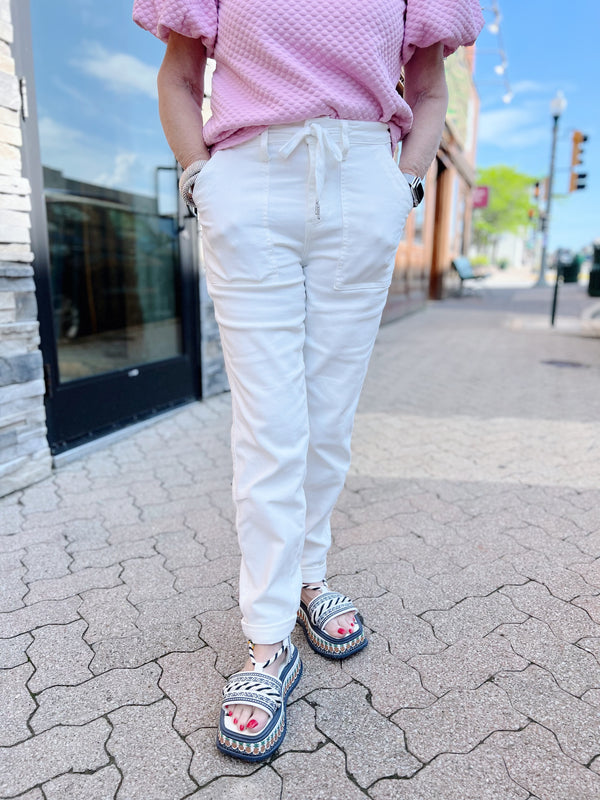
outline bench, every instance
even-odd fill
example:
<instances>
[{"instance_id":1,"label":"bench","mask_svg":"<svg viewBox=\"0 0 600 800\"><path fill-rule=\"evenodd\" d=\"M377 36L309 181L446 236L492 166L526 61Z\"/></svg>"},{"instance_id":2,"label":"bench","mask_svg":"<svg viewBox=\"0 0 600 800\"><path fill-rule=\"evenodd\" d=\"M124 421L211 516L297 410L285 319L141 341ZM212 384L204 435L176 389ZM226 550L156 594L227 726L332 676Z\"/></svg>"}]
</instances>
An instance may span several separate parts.
<instances>
[{"instance_id":1,"label":"bench","mask_svg":"<svg viewBox=\"0 0 600 800\"><path fill-rule=\"evenodd\" d=\"M465 281L478 280L486 277L490 274L486 272L474 272L469 257L461 256L454 259L451 263L452 268L456 271L460 279L460 293L462 294Z\"/></svg>"}]
</instances>

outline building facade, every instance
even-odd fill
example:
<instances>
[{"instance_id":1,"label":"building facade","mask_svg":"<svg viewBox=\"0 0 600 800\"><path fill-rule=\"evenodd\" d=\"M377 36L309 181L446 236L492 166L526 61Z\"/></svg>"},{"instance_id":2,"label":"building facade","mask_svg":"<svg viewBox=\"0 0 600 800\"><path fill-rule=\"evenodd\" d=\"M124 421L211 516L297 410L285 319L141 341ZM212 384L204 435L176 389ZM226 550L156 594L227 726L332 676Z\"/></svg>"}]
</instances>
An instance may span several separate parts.
<instances>
[{"instance_id":1,"label":"building facade","mask_svg":"<svg viewBox=\"0 0 600 800\"><path fill-rule=\"evenodd\" d=\"M449 104L445 127L439 151L426 176L424 202L409 216L404 237L398 249L394 276L383 320L390 320L423 306L428 299L438 300L457 287L457 279L451 268L452 258L467 253L471 236L471 195L475 182L477 128L479 101L473 78L475 47L461 49L446 60L446 71L449 93Z\"/></svg>"},{"instance_id":2,"label":"building facade","mask_svg":"<svg viewBox=\"0 0 600 800\"><path fill-rule=\"evenodd\" d=\"M227 389L217 327L202 272L196 221L182 205L177 192L177 167L162 134L157 108L156 75L165 47L132 24L130 2L110 0L97 4L72 0L0 0L0 496L48 476L54 456L184 403ZM427 179L426 201L409 219L405 240L399 248L386 318L394 318L445 292L451 256L463 250L469 237L469 192L473 182L475 97L471 76L473 58L467 53L456 67L456 112L450 111L441 149Z\"/></svg>"},{"instance_id":3,"label":"building facade","mask_svg":"<svg viewBox=\"0 0 600 800\"><path fill-rule=\"evenodd\" d=\"M29 181L23 176L21 123L28 110L24 83L17 77L13 55L14 31L9 0L0 0L0 493L5 494L41 479L51 472L51 458L46 433L44 398L45 390L32 262L34 257L31 245L31 205Z\"/></svg>"}]
</instances>

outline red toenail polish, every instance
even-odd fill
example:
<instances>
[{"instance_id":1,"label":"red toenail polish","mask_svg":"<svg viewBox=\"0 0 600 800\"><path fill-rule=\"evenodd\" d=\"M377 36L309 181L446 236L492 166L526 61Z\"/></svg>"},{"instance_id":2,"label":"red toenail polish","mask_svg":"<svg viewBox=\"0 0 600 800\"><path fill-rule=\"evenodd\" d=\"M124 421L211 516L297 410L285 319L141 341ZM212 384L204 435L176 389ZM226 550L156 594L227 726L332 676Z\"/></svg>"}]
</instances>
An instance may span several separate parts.
<instances>
[{"instance_id":1,"label":"red toenail polish","mask_svg":"<svg viewBox=\"0 0 600 800\"><path fill-rule=\"evenodd\" d=\"M252 720L248 723L247 727L250 729L252 729L258 726L258 722L256 720Z\"/></svg>"},{"instance_id":2,"label":"red toenail polish","mask_svg":"<svg viewBox=\"0 0 600 800\"><path fill-rule=\"evenodd\" d=\"M243 731L244 729L244 725L240 725L240 731Z\"/></svg>"},{"instance_id":3,"label":"red toenail polish","mask_svg":"<svg viewBox=\"0 0 600 800\"><path fill-rule=\"evenodd\" d=\"M234 718L233 722L235 723L233 724L237 724L238 721L237 718Z\"/></svg>"},{"instance_id":4,"label":"red toenail polish","mask_svg":"<svg viewBox=\"0 0 600 800\"><path fill-rule=\"evenodd\" d=\"M345 633L345 629L341 628L338 628L338 633L343 634Z\"/></svg>"}]
</instances>

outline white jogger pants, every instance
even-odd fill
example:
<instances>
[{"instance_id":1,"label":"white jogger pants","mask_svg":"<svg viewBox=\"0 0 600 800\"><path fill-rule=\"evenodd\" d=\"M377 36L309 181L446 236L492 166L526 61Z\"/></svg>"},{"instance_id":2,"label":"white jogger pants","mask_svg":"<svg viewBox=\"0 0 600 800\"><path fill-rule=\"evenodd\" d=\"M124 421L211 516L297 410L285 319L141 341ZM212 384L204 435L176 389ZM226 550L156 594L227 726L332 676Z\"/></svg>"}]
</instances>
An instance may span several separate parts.
<instances>
[{"instance_id":1,"label":"white jogger pants","mask_svg":"<svg viewBox=\"0 0 600 800\"><path fill-rule=\"evenodd\" d=\"M248 142L216 152L199 176L193 193L201 224L208 290L214 303L232 395L233 492L241 553L240 602L244 634L258 644L281 641L294 627L302 582L324 579L331 536L330 517L350 464L350 442L354 416L392 275L394 256L413 200L408 185L391 156L389 132L385 124L320 118L297 124L273 126Z\"/></svg>"}]
</instances>

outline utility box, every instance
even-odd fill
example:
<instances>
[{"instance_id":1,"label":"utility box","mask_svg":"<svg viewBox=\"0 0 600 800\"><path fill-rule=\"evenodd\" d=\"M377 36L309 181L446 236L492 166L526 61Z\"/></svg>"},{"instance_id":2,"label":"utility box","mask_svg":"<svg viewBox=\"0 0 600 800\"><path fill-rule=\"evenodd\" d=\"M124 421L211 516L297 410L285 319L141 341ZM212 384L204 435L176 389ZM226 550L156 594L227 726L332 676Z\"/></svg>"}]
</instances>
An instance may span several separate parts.
<instances>
[{"instance_id":1,"label":"utility box","mask_svg":"<svg viewBox=\"0 0 600 800\"><path fill-rule=\"evenodd\" d=\"M594 297L600 297L600 243L595 243L594 245L593 260L589 276L588 295Z\"/></svg>"}]
</instances>

